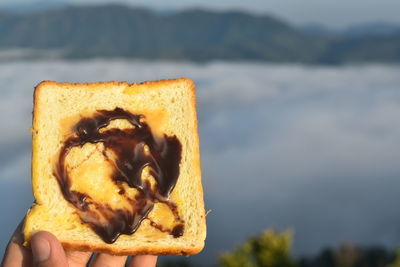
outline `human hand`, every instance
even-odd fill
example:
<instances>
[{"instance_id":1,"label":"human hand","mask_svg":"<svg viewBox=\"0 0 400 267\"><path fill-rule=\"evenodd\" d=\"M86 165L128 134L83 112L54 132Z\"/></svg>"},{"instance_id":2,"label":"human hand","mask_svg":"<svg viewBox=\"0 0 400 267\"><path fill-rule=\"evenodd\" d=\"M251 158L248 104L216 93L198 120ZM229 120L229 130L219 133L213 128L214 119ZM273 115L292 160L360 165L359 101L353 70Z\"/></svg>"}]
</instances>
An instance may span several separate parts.
<instances>
[{"instance_id":1,"label":"human hand","mask_svg":"<svg viewBox=\"0 0 400 267\"><path fill-rule=\"evenodd\" d=\"M60 243L55 236L48 232L39 232L34 235L31 240L31 250L22 245L23 241L22 228L23 222L17 228L10 240L4 255L1 267L26 267L30 266L35 267L83 267L88 266L88 263L92 256L92 252L65 251ZM115 256L101 253L97 255L92 262L91 267L125 266L127 260L127 256ZM157 256L146 255L144 256L134 256L128 266L131 267L156 267Z\"/></svg>"}]
</instances>

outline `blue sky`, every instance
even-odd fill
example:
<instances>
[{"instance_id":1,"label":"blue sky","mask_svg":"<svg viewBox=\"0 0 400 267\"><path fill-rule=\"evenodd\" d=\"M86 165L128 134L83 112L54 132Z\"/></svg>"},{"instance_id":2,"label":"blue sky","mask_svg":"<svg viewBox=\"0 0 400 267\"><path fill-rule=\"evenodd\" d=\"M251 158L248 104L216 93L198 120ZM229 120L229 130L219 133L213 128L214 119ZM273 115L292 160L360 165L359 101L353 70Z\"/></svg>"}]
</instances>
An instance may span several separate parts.
<instances>
[{"instance_id":1,"label":"blue sky","mask_svg":"<svg viewBox=\"0 0 400 267\"><path fill-rule=\"evenodd\" d=\"M64 2L78 4L109 3L113 3L120 2L160 9L178 9L190 7L206 7L220 9L245 9L260 13L268 13L276 15L296 24L320 23L334 28L343 27L352 24L381 21L387 22L400 23L400 16L398 16L400 8L400 1L396 0L337 0L333 1L325 0L248 0L244 1L240 0L142 0L120 0L116 1L104 0L2 0L0 5L15 4L23 3L32 4L39 2L44 3Z\"/></svg>"}]
</instances>

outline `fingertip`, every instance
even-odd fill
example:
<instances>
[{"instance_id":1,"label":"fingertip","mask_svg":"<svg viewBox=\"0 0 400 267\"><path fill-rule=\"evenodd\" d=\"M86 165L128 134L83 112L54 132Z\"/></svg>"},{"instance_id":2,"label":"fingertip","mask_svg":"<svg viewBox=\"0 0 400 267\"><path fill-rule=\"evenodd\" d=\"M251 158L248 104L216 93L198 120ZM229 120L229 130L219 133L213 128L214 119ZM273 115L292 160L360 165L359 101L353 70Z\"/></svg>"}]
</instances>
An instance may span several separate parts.
<instances>
[{"instance_id":1,"label":"fingertip","mask_svg":"<svg viewBox=\"0 0 400 267\"><path fill-rule=\"evenodd\" d=\"M131 261L129 265L129 267L154 267L156 266L158 257L153 255L139 255L137 256L133 256Z\"/></svg>"},{"instance_id":2,"label":"fingertip","mask_svg":"<svg viewBox=\"0 0 400 267\"><path fill-rule=\"evenodd\" d=\"M43 240L45 240L50 243L51 242L58 242L57 238L52 234L49 232L43 231L39 231L32 236L31 243L40 242Z\"/></svg>"},{"instance_id":3,"label":"fingertip","mask_svg":"<svg viewBox=\"0 0 400 267\"><path fill-rule=\"evenodd\" d=\"M21 227L24 221L22 221L15 231L13 235L8 243L6 250L5 250L3 258L0 264L0 266L31 266L32 258L31 252L27 248L22 245L24 239L21 233Z\"/></svg>"},{"instance_id":4,"label":"fingertip","mask_svg":"<svg viewBox=\"0 0 400 267\"><path fill-rule=\"evenodd\" d=\"M32 236L31 243L32 253L33 257L33 261L39 266L67 266L65 253L61 244L56 237L52 233L41 231L36 233Z\"/></svg>"},{"instance_id":5,"label":"fingertip","mask_svg":"<svg viewBox=\"0 0 400 267\"><path fill-rule=\"evenodd\" d=\"M61 251L64 253L63 247L62 246L60 242L57 238L57 237L52 234L52 233L45 231L39 231L32 236L31 242L31 246L35 245L33 244L38 244L47 242L52 249L53 250L57 251Z\"/></svg>"},{"instance_id":6,"label":"fingertip","mask_svg":"<svg viewBox=\"0 0 400 267\"><path fill-rule=\"evenodd\" d=\"M32 237L31 242L31 246L32 250L33 258L35 262L42 262L47 260L50 258L51 248L49 237L47 234L43 233L37 233Z\"/></svg>"}]
</instances>

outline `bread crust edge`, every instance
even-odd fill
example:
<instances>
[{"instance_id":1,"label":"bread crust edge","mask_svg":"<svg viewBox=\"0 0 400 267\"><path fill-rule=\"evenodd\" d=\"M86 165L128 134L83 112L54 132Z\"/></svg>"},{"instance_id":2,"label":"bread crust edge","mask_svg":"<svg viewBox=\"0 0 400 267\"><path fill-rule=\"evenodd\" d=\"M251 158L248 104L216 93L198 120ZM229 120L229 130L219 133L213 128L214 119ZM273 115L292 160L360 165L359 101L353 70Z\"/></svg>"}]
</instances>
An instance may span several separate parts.
<instances>
[{"instance_id":1,"label":"bread crust edge","mask_svg":"<svg viewBox=\"0 0 400 267\"><path fill-rule=\"evenodd\" d=\"M203 248L204 244L198 247L190 247L192 248L184 247L173 246L166 248L157 248L149 246L143 246L135 248L123 249L114 248L106 246L80 243L66 242L61 242L65 250L88 252L105 253L113 255L125 256L130 255L160 255L158 256L167 255L194 255L200 252Z\"/></svg>"}]
</instances>

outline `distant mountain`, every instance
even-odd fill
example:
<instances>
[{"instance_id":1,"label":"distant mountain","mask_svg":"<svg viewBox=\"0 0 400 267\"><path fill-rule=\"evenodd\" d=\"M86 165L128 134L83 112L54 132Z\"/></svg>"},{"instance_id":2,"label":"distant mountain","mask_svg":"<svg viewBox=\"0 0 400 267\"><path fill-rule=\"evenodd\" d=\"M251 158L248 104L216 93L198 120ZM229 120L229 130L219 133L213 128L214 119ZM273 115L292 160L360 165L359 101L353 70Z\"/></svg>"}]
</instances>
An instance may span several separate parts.
<instances>
[{"instance_id":1,"label":"distant mountain","mask_svg":"<svg viewBox=\"0 0 400 267\"><path fill-rule=\"evenodd\" d=\"M279 62L330 63L374 61L399 61L400 35L348 38L344 35L328 34L307 34L302 30L273 17L236 11L224 12L196 9L173 13L167 15L140 8L134 8L121 5L104 5L100 6L77 6L20 14L0 12L0 49L33 49L41 51L59 51L58 55L69 58L104 57L113 57L204 61L217 59L226 60L253 60Z\"/></svg>"},{"instance_id":2,"label":"distant mountain","mask_svg":"<svg viewBox=\"0 0 400 267\"><path fill-rule=\"evenodd\" d=\"M299 31L300 30L305 34L313 36L331 36L334 34L338 34L338 32L336 32L320 24L315 23L311 23L299 27Z\"/></svg>"},{"instance_id":3,"label":"distant mountain","mask_svg":"<svg viewBox=\"0 0 400 267\"><path fill-rule=\"evenodd\" d=\"M6 12L18 14L22 14L41 11L48 10L65 7L69 5L68 4L65 0L37 0L30 3L21 3L5 4L1 4L0 2L0 12Z\"/></svg>"},{"instance_id":4,"label":"distant mountain","mask_svg":"<svg viewBox=\"0 0 400 267\"><path fill-rule=\"evenodd\" d=\"M342 29L333 29L329 28L317 23L312 23L303 25L298 28L304 33L313 36L337 36L342 35L346 37L353 38L358 38L368 36L386 36L395 35L400 33L400 25L398 24L383 22L367 22L369 23L364 23L352 25L346 27Z\"/></svg>"},{"instance_id":5,"label":"distant mountain","mask_svg":"<svg viewBox=\"0 0 400 267\"><path fill-rule=\"evenodd\" d=\"M360 37L369 35L378 36L389 36L391 35L400 34L400 25L395 24L391 23L381 22L374 22L370 23L367 23L349 26L343 32L346 36L351 37Z\"/></svg>"}]
</instances>

